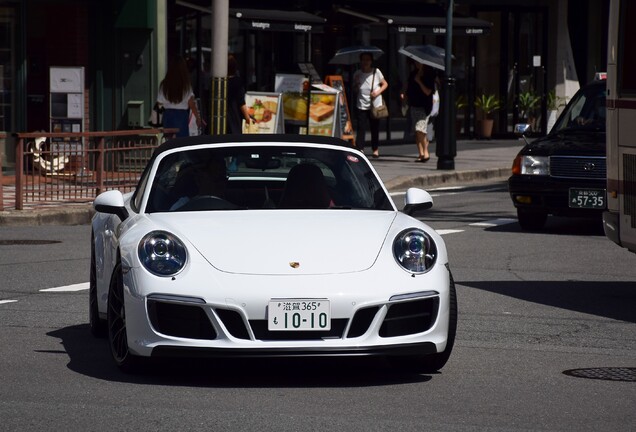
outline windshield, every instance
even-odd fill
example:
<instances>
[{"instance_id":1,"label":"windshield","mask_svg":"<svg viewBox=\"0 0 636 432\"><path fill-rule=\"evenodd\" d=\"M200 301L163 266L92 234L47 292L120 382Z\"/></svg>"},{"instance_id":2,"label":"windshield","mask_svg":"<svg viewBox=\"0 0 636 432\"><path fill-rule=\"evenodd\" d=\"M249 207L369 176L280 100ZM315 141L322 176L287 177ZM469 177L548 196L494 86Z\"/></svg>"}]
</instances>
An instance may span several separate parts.
<instances>
[{"instance_id":1,"label":"windshield","mask_svg":"<svg viewBox=\"0 0 636 432\"><path fill-rule=\"evenodd\" d=\"M345 208L393 210L391 202L367 162L351 152L298 146L237 146L224 148L186 149L166 156L160 160L146 208L146 213L217 210L271 209L341 209Z\"/></svg>"},{"instance_id":2,"label":"windshield","mask_svg":"<svg viewBox=\"0 0 636 432\"><path fill-rule=\"evenodd\" d=\"M568 130L584 130L605 131L606 108L605 104L606 100L605 89L605 85L593 85L580 89L568 104L550 133Z\"/></svg>"}]
</instances>

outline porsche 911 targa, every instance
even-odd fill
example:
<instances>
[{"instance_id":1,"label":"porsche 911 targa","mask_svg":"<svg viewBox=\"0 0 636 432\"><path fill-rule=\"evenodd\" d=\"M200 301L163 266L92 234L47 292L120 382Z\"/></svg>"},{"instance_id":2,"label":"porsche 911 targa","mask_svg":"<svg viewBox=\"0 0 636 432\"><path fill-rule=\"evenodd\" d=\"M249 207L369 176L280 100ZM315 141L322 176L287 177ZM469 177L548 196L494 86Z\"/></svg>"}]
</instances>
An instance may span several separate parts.
<instances>
[{"instance_id":1,"label":"porsche 911 targa","mask_svg":"<svg viewBox=\"0 0 636 432\"><path fill-rule=\"evenodd\" d=\"M187 356L208 357L384 356L395 369L429 373L444 367L453 347L457 321L456 293L443 240L431 227L409 215L432 207L432 198L424 189L408 189L403 210L399 212L372 165L362 153L336 138L282 135L219 136L204 136L171 140L156 149L134 192L123 194L115 189L101 194L93 201L96 214L92 220L89 317L92 334L107 337L113 359L122 370L134 370L146 357Z\"/></svg>"}]
</instances>

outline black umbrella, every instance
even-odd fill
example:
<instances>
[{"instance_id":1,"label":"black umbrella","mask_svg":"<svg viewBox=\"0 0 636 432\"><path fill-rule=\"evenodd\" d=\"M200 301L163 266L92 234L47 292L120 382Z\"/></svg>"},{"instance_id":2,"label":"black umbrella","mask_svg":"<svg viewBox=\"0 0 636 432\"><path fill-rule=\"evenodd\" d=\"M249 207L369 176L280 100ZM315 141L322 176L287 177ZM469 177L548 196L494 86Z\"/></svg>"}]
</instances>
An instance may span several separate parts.
<instances>
[{"instance_id":1,"label":"black umbrella","mask_svg":"<svg viewBox=\"0 0 636 432\"><path fill-rule=\"evenodd\" d=\"M424 64L440 70L445 70L445 49L432 45L410 45L412 46L401 47L398 52L416 61L416 62Z\"/></svg>"},{"instance_id":2,"label":"black umbrella","mask_svg":"<svg viewBox=\"0 0 636 432\"><path fill-rule=\"evenodd\" d=\"M328 63L331 64L352 65L358 63L360 54L365 53L371 53L374 60L378 59L384 52L379 48L374 46L352 46L339 49L334 56Z\"/></svg>"}]
</instances>

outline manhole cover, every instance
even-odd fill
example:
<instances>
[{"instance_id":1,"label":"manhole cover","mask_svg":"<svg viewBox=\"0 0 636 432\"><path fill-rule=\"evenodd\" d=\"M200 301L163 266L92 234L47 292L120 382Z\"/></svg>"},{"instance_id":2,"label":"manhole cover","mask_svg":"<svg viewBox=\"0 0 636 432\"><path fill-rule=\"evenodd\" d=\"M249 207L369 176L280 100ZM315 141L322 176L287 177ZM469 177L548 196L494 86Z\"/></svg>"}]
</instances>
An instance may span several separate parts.
<instances>
[{"instance_id":1,"label":"manhole cover","mask_svg":"<svg viewBox=\"0 0 636 432\"><path fill-rule=\"evenodd\" d=\"M53 240L39 240L28 239L24 240L0 240L0 246L3 245L41 245L50 244L61 243L61 241Z\"/></svg>"},{"instance_id":2,"label":"manhole cover","mask_svg":"<svg viewBox=\"0 0 636 432\"><path fill-rule=\"evenodd\" d=\"M586 368L566 370L563 373L569 376L583 378L613 381L632 382L636 382L636 368L622 367L600 367L598 368Z\"/></svg>"}]
</instances>

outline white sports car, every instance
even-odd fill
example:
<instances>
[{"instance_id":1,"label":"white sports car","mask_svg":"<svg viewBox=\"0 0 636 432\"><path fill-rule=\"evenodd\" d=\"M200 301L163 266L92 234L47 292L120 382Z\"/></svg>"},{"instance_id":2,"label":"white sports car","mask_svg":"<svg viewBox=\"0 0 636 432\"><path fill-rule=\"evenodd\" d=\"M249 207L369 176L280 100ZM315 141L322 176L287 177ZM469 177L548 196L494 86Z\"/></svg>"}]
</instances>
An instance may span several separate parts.
<instances>
[{"instance_id":1,"label":"white sports car","mask_svg":"<svg viewBox=\"0 0 636 432\"><path fill-rule=\"evenodd\" d=\"M443 240L432 228L408 215L432 207L432 196L420 189L408 189L403 213L398 210L371 164L362 153L336 138L297 135L246 135L213 137L204 136L171 140L156 149L133 193L124 194L114 190L101 193L93 202L97 212L92 222L90 284L90 329L97 336L107 336L115 364L129 371L145 357L188 355L220 357L317 356L385 355L392 366L418 372L434 372L445 365L453 347L457 321L456 293Z\"/></svg>"}]
</instances>

